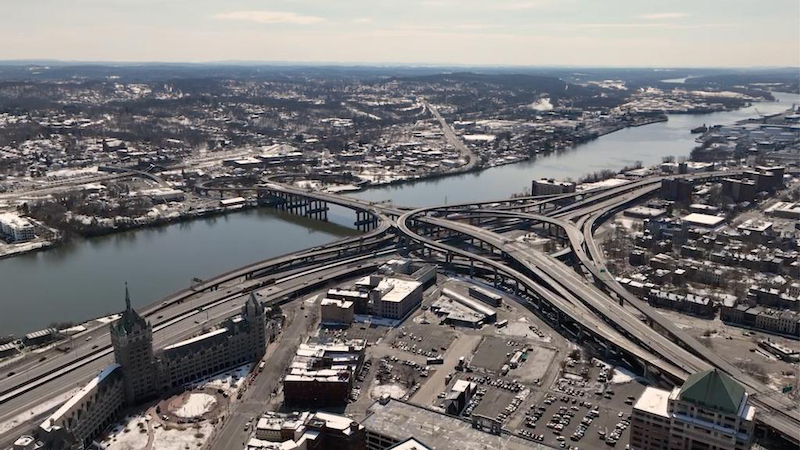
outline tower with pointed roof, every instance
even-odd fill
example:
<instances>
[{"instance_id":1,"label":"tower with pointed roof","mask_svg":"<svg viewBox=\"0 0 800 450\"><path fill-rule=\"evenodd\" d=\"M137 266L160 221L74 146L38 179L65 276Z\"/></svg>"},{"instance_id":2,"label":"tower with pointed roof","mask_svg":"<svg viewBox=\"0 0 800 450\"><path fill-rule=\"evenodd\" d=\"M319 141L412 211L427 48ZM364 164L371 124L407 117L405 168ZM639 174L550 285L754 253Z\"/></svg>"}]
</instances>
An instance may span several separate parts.
<instances>
[{"instance_id":1,"label":"tower with pointed roof","mask_svg":"<svg viewBox=\"0 0 800 450\"><path fill-rule=\"evenodd\" d=\"M116 362L122 366L125 380L125 399L127 404L135 404L150 398L155 395L154 363L152 341L152 326L132 308L127 283L125 289L125 298L126 308L119 319L111 323L110 332Z\"/></svg>"},{"instance_id":2,"label":"tower with pointed roof","mask_svg":"<svg viewBox=\"0 0 800 450\"><path fill-rule=\"evenodd\" d=\"M246 321L248 327L249 347L253 360L257 361L261 359L265 353L267 344L266 329L267 323L265 307L259 302L253 293L251 293L249 299L242 308L242 316Z\"/></svg>"}]
</instances>

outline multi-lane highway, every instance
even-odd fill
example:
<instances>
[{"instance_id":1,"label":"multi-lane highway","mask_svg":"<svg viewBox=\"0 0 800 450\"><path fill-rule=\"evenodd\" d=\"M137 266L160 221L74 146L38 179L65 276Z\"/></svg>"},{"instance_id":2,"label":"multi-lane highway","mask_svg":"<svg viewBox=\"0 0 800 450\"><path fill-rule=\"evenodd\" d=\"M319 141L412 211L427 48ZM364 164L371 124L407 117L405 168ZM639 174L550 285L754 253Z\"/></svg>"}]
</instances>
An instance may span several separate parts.
<instances>
[{"instance_id":1,"label":"multi-lane highway","mask_svg":"<svg viewBox=\"0 0 800 450\"><path fill-rule=\"evenodd\" d=\"M316 248L252 264L218 276L174 294L142 311L154 326L156 348L196 334L206 322L217 322L236 313L248 293L256 290L266 302L285 301L340 280L372 270L379 261L395 253L396 229L407 245L420 246L444 255L445 260L467 270L477 266L487 273L501 274L533 297L544 300L555 315L555 327L563 321L574 326L566 330L579 339L589 338L636 360L674 380L682 380L695 371L718 366L748 387L761 411L759 416L765 424L789 436L800 427L798 413L785 399L715 355L652 309L648 304L629 293L608 274L602 252L593 236L597 227L613 213L658 191L662 177L652 177L618 186L579 193L515 199L409 210L291 186L270 178L263 184L247 187L230 186L234 180L225 180L226 185L201 184L200 190L258 191L339 205L374 216L375 228L368 233ZM27 410L30 405L52 399L81 385L112 359L106 327L98 327L73 337L73 349L65 355L54 350L44 354L45 361L27 360L5 370L17 372L11 377L0 377L0 424ZM536 224L551 226L568 245L573 257L591 276L589 280L551 255L531 250L489 229L471 223L503 227ZM479 243L492 251L489 255L455 243L453 236ZM707 179L737 175L736 171L686 175L690 178ZM448 235L443 238L426 235L429 230L446 230ZM18 427L2 437L14 437Z\"/></svg>"},{"instance_id":2,"label":"multi-lane highway","mask_svg":"<svg viewBox=\"0 0 800 450\"><path fill-rule=\"evenodd\" d=\"M480 242L500 253L507 262L520 267L538 283L567 302L549 302L572 319L587 319L576 300L588 307L592 314L602 319L602 323L589 321L589 330L604 323L614 325L605 333L620 332L625 336L611 336L612 342L639 358L639 353L624 344L629 341L656 358L644 361L680 380L689 373L713 367L726 371L747 386L755 404L761 407L760 420L768 426L795 440L800 418L795 405L773 390L755 380L719 356L711 353L701 344L678 328L643 301L628 292L613 279L605 268L602 252L594 239L594 229L613 213L659 190L660 178L650 178L603 191L556 210L552 217L507 211L515 209L524 210L540 206L543 201L536 199L531 204L508 204L503 207L504 211L474 209L475 205L459 205L463 210L453 206L425 208L408 212L398 219L398 227L409 238L425 246L451 255L455 254L486 264L488 259L423 236L409 226L410 222L447 230ZM428 216L439 211L453 214L460 220L471 217L511 218L534 223L545 223L563 230L577 259L592 275L595 286L553 257L520 245L486 229L445 218ZM736 174L736 172L720 172L685 176L689 178L705 178ZM647 319L646 323L623 304L631 305ZM527 282L525 278L516 276L506 270L517 282ZM541 295L536 285L529 285L531 289ZM661 333L647 325L655 324ZM558 201L553 197L543 202ZM498 264L495 260L489 260L488 264ZM680 367L678 371L673 370L670 366Z\"/></svg>"}]
</instances>

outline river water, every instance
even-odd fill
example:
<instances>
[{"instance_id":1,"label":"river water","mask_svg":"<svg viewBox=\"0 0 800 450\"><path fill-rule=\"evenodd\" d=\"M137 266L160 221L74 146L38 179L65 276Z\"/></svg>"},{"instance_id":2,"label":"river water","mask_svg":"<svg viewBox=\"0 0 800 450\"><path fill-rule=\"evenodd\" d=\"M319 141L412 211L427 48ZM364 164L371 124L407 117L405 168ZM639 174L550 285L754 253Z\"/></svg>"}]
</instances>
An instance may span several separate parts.
<instances>
[{"instance_id":1,"label":"river water","mask_svg":"<svg viewBox=\"0 0 800 450\"><path fill-rule=\"evenodd\" d=\"M352 223L352 216L334 209L329 216L334 223L325 223L264 210L249 210L224 216L126 232L103 237L74 241L51 250L0 260L0 335L14 334L19 335L42 328L55 321L81 321L121 310L123 306L124 281L129 283L134 306L144 306L187 286L194 277L205 278L263 259L329 242L355 232L351 229L337 224ZM529 187L532 179L546 177L577 179L584 174L603 169L616 169L640 161L646 165L658 163L664 155L685 156L696 144L689 130L703 124L727 124L756 114L754 106L737 111L700 115L670 115L669 121L616 132L570 150L524 162L490 169L481 172L407 184L375 188L351 194L355 197L372 200L393 200L396 205L422 206L503 198ZM787 94L777 94L780 103L760 103L756 106L762 114L783 111L800 98Z\"/></svg>"}]
</instances>

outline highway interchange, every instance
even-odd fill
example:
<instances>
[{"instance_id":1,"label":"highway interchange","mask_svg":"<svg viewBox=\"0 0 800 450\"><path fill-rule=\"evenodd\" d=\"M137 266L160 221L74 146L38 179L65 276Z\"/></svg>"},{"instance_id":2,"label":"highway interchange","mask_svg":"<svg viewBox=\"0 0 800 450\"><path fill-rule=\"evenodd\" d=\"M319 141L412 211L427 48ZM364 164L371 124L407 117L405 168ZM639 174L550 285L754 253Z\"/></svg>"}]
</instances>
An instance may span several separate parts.
<instances>
[{"instance_id":1,"label":"highway interchange","mask_svg":"<svg viewBox=\"0 0 800 450\"><path fill-rule=\"evenodd\" d=\"M340 280L349 279L374 270L380 262L401 252L438 261L462 271L478 270L499 282L513 282L516 291L544 303L558 316L551 323L573 323L565 331L576 339L590 338L678 383L693 372L717 366L746 385L760 411L758 418L768 427L796 441L800 418L795 405L707 349L617 283L605 268L604 256L593 235L598 226L616 212L657 192L662 177L651 177L620 186L576 194L522 198L410 210L373 203L339 195L298 188L269 178L257 186L237 187L231 182L223 186L200 186L200 191L255 191L335 204L374 216L377 225L365 234L239 268L184 289L141 311L153 325L156 348L196 335L206 323L215 323L236 313L250 292L256 292L265 303L282 303L321 290ZM31 408L79 387L112 360L107 326L99 326L73 336L71 351L64 353L54 349L42 354L44 360L26 360L4 370L15 375L0 377L0 424ZM531 250L505 238L495 230L526 226L547 223L570 247L551 255ZM0 442L2 446L35 423L36 416L3 433ZM687 176L699 180L738 174L731 171ZM234 435L223 430L224 435L233 440Z\"/></svg>"}]
</instances>

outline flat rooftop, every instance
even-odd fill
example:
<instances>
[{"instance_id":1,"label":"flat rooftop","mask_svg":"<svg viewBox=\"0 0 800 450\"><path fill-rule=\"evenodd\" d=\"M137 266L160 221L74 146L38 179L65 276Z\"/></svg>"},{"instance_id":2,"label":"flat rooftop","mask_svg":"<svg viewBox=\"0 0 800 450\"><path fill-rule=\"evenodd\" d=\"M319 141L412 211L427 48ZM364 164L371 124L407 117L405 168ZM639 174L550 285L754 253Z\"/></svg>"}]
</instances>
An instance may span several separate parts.
<instances>
[{"instance_id":1,"label":"flat rooftop","mask_svg":"<svg viewBox=\"0 0 800 450\"><path fill-rule=\"evenodd\" d=\"M707 227L715 227L720 225L725 222L725 218L721 216L701 214L699 213L692 213L688 215L683 217L682 220L689 223L700 226Z\"/></svg>"},{"instance_id":2,"label":"flat rooftop","mask_svg":"<svg viewBox=\"0 0 800 450\"><path fill-rule=\"evenodd\" d=\"M493 435L473 428L471 423L454 417L418 406L392 399L384 405L377 402L370 406L368 416L362 423L369 431L383 435L402 442L412 437L426 444L430 449L443 450L484 450L488 449L499 450L539 450L552 449L550 447L509 434Z\"/></svg>"},{"instance_id":3,"label":"flat rooftop","mask_svg":"<svg viewBox=\"0 0 800 450\"><path fill-rule=\"evenodd\" d=\"M401 302L416 289L421 286L421 283L414 281L397 278L386 278L379 284L378 289L389 289L380 300L390 302Z\"/></svg>"},{"instance_id":4,"label":"flat rooftop","mask_svg":"<svg viewBox=\"0 0 800 450\"><path fill-rule=\"evenodd\" d=\"M641 395L634 405L634 410L639 410L654 415L666 418L669 417L668 412L668 401L671 392L653 387L647 387Z\"/></svg>"}]
</instances>

